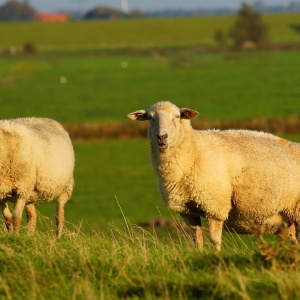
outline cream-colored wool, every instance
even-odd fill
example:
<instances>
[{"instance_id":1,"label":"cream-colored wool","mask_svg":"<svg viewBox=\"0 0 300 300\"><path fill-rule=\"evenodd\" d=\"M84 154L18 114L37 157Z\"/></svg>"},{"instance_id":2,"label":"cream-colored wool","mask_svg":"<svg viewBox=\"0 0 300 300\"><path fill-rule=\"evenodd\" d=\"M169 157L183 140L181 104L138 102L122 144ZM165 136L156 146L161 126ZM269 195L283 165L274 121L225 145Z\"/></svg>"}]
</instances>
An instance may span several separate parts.
<instances>
[{"instance_id":1,"label":"cream-colored wool","mask_svg":"<svg viewBox=\"0 0 300 300\"><path fill-rule=\"evenodd\" d=\"M134 120L150 120L149 135L152 165L158 177L159 186L163 199L170 208L180 213L187 222L198 230L201 225L200 215L205 216L208 220L211 238L216 249L220 250L221 242L222 226L226 230L239 233L251 233L260 231L275 233L286 224L288 228L288 232L293 242L300 241L300 145L267 133L244 130L195 130L191 127L190 120L199 114L195 111L186 108L181 109L169 102L159 102L147 110L142 110L131 113L127 116ZM203 241L196 241L201 248Z\"/></svg>"},{"instance_id":2,"label":"cream-colored wool","mask_svg":"<svg viewBox=\"0 0 300 300\"><path fill-rule=\"evenodd\" d=\"M56 215L58 235L60 235L62 231L64 220L64 205L71 196L73 188L74 153L72 144L68 134L59 123L53 120L44 118L22 118L11 120L0 120L0 198L2 210L6 221L7 227L11 230L18 232L23 211L25 204L27 212L35 214L34 204L39 202L56 198L57 202L57 217ZM7 205L7 201L15 202L15 208L11 216ZM35 219L31 224L33 232L35 226Z\"/></svg>"}]
</instances>

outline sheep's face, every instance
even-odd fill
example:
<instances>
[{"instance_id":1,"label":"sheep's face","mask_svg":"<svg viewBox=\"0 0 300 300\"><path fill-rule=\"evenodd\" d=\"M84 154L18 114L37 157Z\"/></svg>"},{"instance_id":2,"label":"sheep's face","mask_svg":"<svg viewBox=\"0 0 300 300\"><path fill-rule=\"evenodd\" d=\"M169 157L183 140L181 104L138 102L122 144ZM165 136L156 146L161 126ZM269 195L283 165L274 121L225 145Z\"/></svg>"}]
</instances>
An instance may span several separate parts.
<instances>
[{"instance_id":1,"label":"sheep's face","mask_svg":"<svg viewBox=\"0 0 300 300\"><path fill-rule=\"evenodd\" d=\"M169 102L160 102L153 105L150 109L146 110L141 110L128 114L128 117L134 120L143 121L148 120L150 121L149 132L149 136L152 147L157 148L161 152L165 152L171 148L176 147L181 141L183 137L182 128L182 119L189 120L194 118L199 114L196 111L186 108L179 109L178 107L173 104Z\"/></svg>"}]
</instances>

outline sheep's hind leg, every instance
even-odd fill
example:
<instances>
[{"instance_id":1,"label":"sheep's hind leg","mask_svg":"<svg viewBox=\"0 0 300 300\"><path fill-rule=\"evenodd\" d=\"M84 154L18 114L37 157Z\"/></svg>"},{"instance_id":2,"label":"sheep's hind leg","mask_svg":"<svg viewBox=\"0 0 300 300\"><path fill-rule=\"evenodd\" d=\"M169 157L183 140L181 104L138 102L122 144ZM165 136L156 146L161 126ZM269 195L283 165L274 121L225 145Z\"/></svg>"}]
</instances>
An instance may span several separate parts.
<instances>
[{"instance_id":1,"label":"sheep's hind leg","mask_svg":"<svg viewBox=\"0 0 300 300\"><path fill-rule=\"evenodd\" d=\"M210 217L209 216L208 220L210 236L212 242L215 250L218 251L222 250L221 249L222 233L223 224L224 222L220 220Z\"/></svg>"},{"instance_id":2,"label":"sheep's hind leg","mask_svg":"<svg viewBox=\"0 0 300 300\"><path fill-rule=\"evenodd\" d=\"M13 210L12 216L13 232L16 234L18 234L20 229L22 217L22 215L26 202L26 200L21 198L18 198L15 204L14 212Z\"/></svg>"},{"instance_id":3,"label":"sheep's hind leg","mask_svg":"<svg viewBox=\"0 0 300 300\"><path fill-rule=\"evenodd\" d=\"M184 220L194 231L194 235L193 237L195 244L199 250L203 250L203 237L202 230L201 217L199 216L190 215L182 213L180 215Z\"/></svg>"},{"instance_id":4,"label":"sheep's hind leg","mask_svg":"<svg viewBox=\"0 0 300 300\"><path fill-rule=\"evenodd\" d=\"M67 193L64 193L57 198L56 203L56 219L57 233L57 237L59 237L61 236L63 232L64 222L64 206L67 201L68 201L69 197Z\"/></svg>"},{"instance_id":5,"label":"sheep's hind leg","mask_svg":"<svg viewBox=\"0 0 300 300\"><path fill-rule=\"evenodd\" d=\"M1 201L1 210L4 217L6 227L9 233L13 231L12 220L12 215L10 211L9 207L6 201Z\"/></svg>"},{"instance_id":6,"label":"sheep's hind leg","mask_svg":"<svg viewBox=\"0 0 300 300\"><path fill-rule=\"evenodd\" d=\"M31 203L27 204L26 203L25 210L26 208L27 220L27 230L30 235L34 233L36 228L37 215L35 205Z\"/></svg>"}]
</instances>

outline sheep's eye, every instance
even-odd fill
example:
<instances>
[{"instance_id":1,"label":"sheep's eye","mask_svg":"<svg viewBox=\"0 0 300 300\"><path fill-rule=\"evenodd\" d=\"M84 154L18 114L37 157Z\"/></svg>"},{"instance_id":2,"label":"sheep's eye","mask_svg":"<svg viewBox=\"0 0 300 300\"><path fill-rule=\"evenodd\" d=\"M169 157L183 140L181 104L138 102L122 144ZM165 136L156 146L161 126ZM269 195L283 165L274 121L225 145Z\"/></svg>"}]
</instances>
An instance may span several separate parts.
<instances>
[{"instance_id":1,"label":"sheep's eye","mask_svg":"<svg viewBox=\"0 0 300 300\"><path fill-rule=\"evenodd\" d=\"M180 118L180 115L175 115L175 118Z\"/></svg>"}]
</instances>

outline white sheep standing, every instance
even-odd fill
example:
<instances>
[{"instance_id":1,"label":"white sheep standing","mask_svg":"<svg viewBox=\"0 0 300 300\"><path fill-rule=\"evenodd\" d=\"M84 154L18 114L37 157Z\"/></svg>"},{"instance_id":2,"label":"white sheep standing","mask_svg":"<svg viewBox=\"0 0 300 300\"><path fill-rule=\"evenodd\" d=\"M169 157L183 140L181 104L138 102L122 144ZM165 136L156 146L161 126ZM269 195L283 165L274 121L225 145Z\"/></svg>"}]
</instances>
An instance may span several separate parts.
<instances>
[{"instance_id":1,"label":"white sheep standing","mask_svg":"<svg viewBox=\"0 0 300 300\"><path fill-rule=\"evenodd\" d=\"M64 224L64 206L71 196L74 183L73 179L74 161L75 161L73 147L68 134L59 123L50 118L22 118L10 120L0 120L0 204L7 228L15 233L19 232L24 207L26 206L29 233L34 232L36 224L36 212L34 204L47 200L51 200L56 198L56 213L57 235L61 236ZM7 202L15 202L13 213L11 215Z\"/></svg>"},{"instance_id":2,"label":"white sheep standing","mask_svg":"<svg viewBox=\"0 0 300 300\"><path fill-rule=\"evenodd\" d=\"M179 213L196 231L196 242L200 248L204 247L201 226L201 216L205 216L208 221L210 237L215 249L221 250L222 228L229 231L239 233L255 233L258 229L263 232L276 233L286 224L289 238L295 243L300 242L300 144L288 141L279 137L262 132L243 130L194 130L189 122L199 114L195 111L187 108L180 109L170 102L160 102L145 110L138 110L127 115L131 119L141 121L150 120L148 132L150 143L152 165L158 177L160 191L164 200L169 207Z\"/></svg>"}]
</instances>

